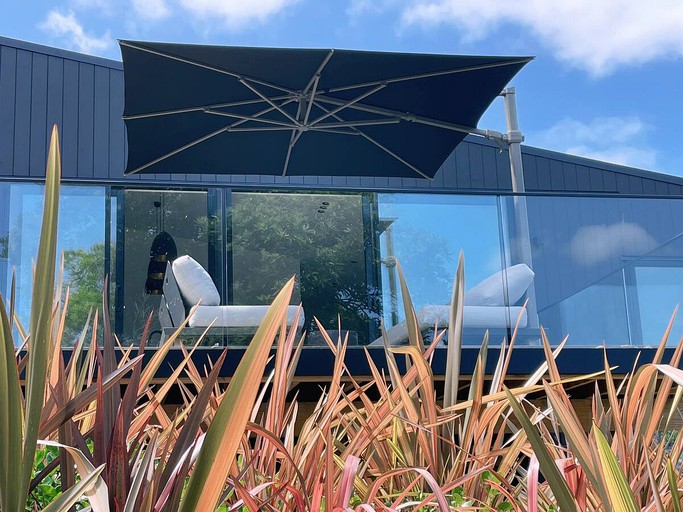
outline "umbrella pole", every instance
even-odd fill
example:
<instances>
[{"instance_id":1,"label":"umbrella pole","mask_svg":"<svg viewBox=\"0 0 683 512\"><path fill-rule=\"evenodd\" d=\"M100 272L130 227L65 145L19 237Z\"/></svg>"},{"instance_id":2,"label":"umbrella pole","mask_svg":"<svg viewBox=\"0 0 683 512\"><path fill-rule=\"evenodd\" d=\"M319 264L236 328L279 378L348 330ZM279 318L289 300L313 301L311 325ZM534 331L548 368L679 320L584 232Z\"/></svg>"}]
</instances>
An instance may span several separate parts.
<instances>
[{"instance_id":1,"label":"umbrella pole","mask_svg":"<svg viewBox=\"0 0 683 512\"><path fill-rule=\"evenodd\" d=\"M511 87L503 90L501 94L504 98L507 124L507 133L504 139L508 147L512 182L515 234L511 248L513 262L526 264L533 270L532 253L531 249L528 216L526 200L521 147L524 138L519 128L516 103L515 88ZM536 329L539 325L534 281L527 291L527 326Z\"/></svg>"}]
</instances>

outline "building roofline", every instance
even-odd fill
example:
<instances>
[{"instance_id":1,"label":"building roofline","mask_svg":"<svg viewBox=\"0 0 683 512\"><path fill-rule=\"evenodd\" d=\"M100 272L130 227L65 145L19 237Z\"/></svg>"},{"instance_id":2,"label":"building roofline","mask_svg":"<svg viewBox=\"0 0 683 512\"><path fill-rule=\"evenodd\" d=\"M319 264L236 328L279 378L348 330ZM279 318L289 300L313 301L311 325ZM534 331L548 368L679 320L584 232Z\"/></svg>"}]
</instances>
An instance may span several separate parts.
<instances>
[{"instance_id":1,"label":"building roofline","mask_svg":"<svg viewBox=\"0 0 683 512\"><path fill-rule=\"evenodd\" d=\"M629 176L633 176L683 186L683 177L670 174L633 167L589 158L562 152L545 149L527 145L522 145L522 153L525 154L544 158L613 172ZM468 142L495 148L500 149L498 145L478 135L469 135L464 139Z\"/></svg>"},{"instance_id":2,"label":"building roofline","mask_svg":"<svg viewBox=\"0 0 683 512\"><path fill-rule=\"evenodd\" d=\"M118 70L123 70L123 65L121 61L100 57L85 54L74 51L57 48L41 44L14 39L0 35L0 46L5 46L14 48L62 58L70 60L92 64Z\"/></svg>"}]
</instances>

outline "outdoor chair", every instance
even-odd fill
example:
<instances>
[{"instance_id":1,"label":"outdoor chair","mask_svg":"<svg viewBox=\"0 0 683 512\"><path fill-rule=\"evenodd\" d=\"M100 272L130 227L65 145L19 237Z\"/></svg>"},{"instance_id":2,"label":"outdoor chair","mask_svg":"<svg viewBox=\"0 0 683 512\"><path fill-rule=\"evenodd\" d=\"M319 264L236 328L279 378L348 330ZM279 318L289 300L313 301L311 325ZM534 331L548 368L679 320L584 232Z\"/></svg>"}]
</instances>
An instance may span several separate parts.
<instances>
[{"instance_id":1,"label":"outdoor chair","mask_svg":"<svg viewBox=\"0 0 683 512\"><path fill-rule=\"evenodd\" d=\"M188 341L200 335L211 325L204 344L211 345L240 344L248 341L263 320L269 307L268 305L222 305L219 293L208 272L192 257L184 255L168 263L163 284L163 292L159 309L159 318L162 329L162 342L181 325L194 307L194 309L181 336L183 341ZM287 326L292 328L300 306L287 306ZM299 316L296 328L301 329L304 324L303 310Z\"/></svg>"},{"instance_id":2,"label":"outdoor chair","mask_svg":"<svg viewBox=\"0 0 683 512\"><path fill-rule=\"evenodd\" d=\"M493 274L465 292L463 311L463 333L480 335L485 330L505 333L509 327L514 327L520 314L519 329L525 329L528 323L527 312L519 303L533 281L534 273L526 264L517 264ZM426 333L435 328L443 329L448 328L450 305L426 305L415 312L420 331ZM405 320L387 329L386 335L389 345L400 345L408 342L408 328ZM371 343L371 345L382 345L384 340L380 337ZM507 293L504 285L507 281Z\"/></svg>"}]
</instances>

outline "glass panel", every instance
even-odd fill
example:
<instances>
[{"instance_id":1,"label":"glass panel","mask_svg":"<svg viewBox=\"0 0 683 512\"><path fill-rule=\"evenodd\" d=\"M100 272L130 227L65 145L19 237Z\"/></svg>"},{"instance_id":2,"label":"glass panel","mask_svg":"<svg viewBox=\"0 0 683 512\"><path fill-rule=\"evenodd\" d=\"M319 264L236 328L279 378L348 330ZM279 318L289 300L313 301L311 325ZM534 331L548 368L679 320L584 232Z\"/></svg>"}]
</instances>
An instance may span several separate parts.
<instances>
[{"instance_id":1,"label":"glass panel","mask_svg":"<svg viewBox=\"0 0 683 512\"><path fill-rule=\"evenodd\" d=\"M210 253L220 230L220 222L208 213L207 192L124 190L118 197L117 231L116 296L116 331L125 343L137 343L149 314L153 313L152 331L159 329L157 312L161 294L161 286L167 261L161 256L151 263L153 241L162 233L167 233L173 241L178 256L189 254L213 275L213 264L210 260Z\"/></svg>"},{"instance_id":2,"label":"glass panel","mask_svg":"<svg viewBox=\"0 0 683 512\"><path fill-rule=\"evenodd\" d=\"M651 267L636 267L635 271L639 316L642 332L642 339L645 345L656 345L661 340L673 312L669 307L673 304L683 305L683 266L674 267L658 266ZM683 321L679 315L673 325L671 343L674 344L678 335L683 331Z\"/></svg>"},{"instance_id":3,"label":"glass panel","mask_svg":"<svg viewBox=\"0 0 683 512\"><path fill-rule=\"evenodd\" d=\"M658 341L676 304L681 302L683 287L676 284L681 275L678 267L683 266L683 233L679 222L683 211L683 201L662 199L566 197L528 197L527 201L530 245L533 259L536 304L541 324L547 329L552 342L557 343L568 333L571 345L600 345L604 342L610 345L651 344ZM512 198L506 198L507 210L511 209Z\"/></svg>"},{"instance_id":4,"label":"glass panel","mask_svg":"<svg viewBox=\"0 0 683 512\"><path fill-rule=\"evenodd\" d=\"M395 261L399 261L408 285L413 303L419 317L423 316L432 329L436 322L445 327L447 323L448 311L459 251L464 251L466 287L472 289L467 294L464 316L465 342L480 343L486 326L492 330L492 341L498 342L506 335L510 320L510 308L506 307L507 300L502 273L504 254L499 226L498 204L495 196L456 196L404 194L379 194L379 221L384 323L389 328L402 322L405 317Z\"/></svg>"},{"instance_id":5,"label":"glass panel","mask_svg":"<svg viewBox=\"0 0 683 512\"><path fill-rule=\"evenodd\" d=\"M73 343L76 335L83 329L90 307L101 307L105 259L105 191L104 187L79 186L63 186L61 190L58 232L58 253L64 256L63 288L70 287L70 300L63 342L68 345ZM44 186L36 184L7 184L3 186L5 200L0 225L4 225L4 233L0 232L0 268L2 272L3 294L10 290L13 268L16 272L16 311L21 322L26 325L30 317L32 277L32 265L37 254L42 217Z\"/></svg>"},{"instance_id":6,"label":"glass panel","mask_svg":"<svg viewBox=\"0 0 683 512\"><path fill-rule=\"evenodd\" d=\"M10 183L0 183L0 292L6 299L9 295L8 290L10 281L8 281L8 272L11 267L9 264L9 231L10 225L9 221L10 195Z\"/></svg>"},{"instance_id":7,"label":"glass panel","mask_svg":"<svg viewBox=\"0 0 683 512\"><path fill-rule=\"evenodd\" d=\"M245 193L232 193L231 226L231 267L232 303L243 305L269 304L285 281L293 275L298 277L292 304L302 303L310 342L320 341L314 317L318 319L327 330L338 328L337 314L341 314L343 329L352 331L352 342L367 343L378 309L372 301L377 301L366 260L371 245L366 234L363 196L357 195L317 194Z\"/></svg>"}]
</instances>

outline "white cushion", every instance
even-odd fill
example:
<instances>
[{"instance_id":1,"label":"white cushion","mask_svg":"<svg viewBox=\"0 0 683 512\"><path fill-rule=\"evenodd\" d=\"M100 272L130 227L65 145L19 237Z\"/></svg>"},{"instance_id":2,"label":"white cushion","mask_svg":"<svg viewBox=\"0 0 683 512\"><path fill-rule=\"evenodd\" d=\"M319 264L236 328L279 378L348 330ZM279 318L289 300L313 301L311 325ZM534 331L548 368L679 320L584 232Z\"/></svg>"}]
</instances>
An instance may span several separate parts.
<instances>
[{"instance_id":1,"label":"white cushion","mask_svg":"<svg viewBox=\"0 0 683 512\"><path fill-rule=\"evenodd\" d=\"M190 327L206 327L210 325L217 327L258 327L268 311L269 306L265 305L243 305L221 306L208 306L200 305L190 318L188 323ZM288 306L287 311L287 325L291 326L299 308L298 306ZM303 327L304 321L303 310L298 321L299 328Z\"/></svg>"},{"instance_id":2,"label":"white cushion","mask_svg":"<svg viewBox=\"0 0 683 512\"><path fill-rule=\"evenodd\" d=\"M174 260L172 264L173 273L183 300L186 306L190 307L200 303L207 306L216 306L220 305L220 296L218 291L210 276L202 266L198 262L188 255L184 255Z\"/></svg>"},{"instance_id":3,"label":"white cushion","mask_svg":"<svg viewBox=\"0 0 683 512\"><path fill-rule=\"evenodd\" d=\"M466 291L464 297L464 304L474 306L502 306L506 305L503 276L503 272L506 272L507 282L508 304L513 305L519 301L531 284L535 274L526 264L521 263L500 271L488 277L472 288Z\"/></svg>"},{"instance_id":4,"label":"white cushion","mask_svg":"<svg viewBox=\"0 0 683 512\"><path fill-rule=\"evenodd\" d=\"M519 306L506 307L484 306L463 306L463 328L474 328L489 329L514 327L520 315L519 327L524 329L527 325L527 311ZM435 328L448 328L450 306L429 305L422 308L416 312L419 328L423 332ZM387 338L390 345L400 344L408 340L408 329L405 320L387 330ZM371 343L373 345L382 345L383 341L381 337Z\"/></svg>"}]
</instances>

